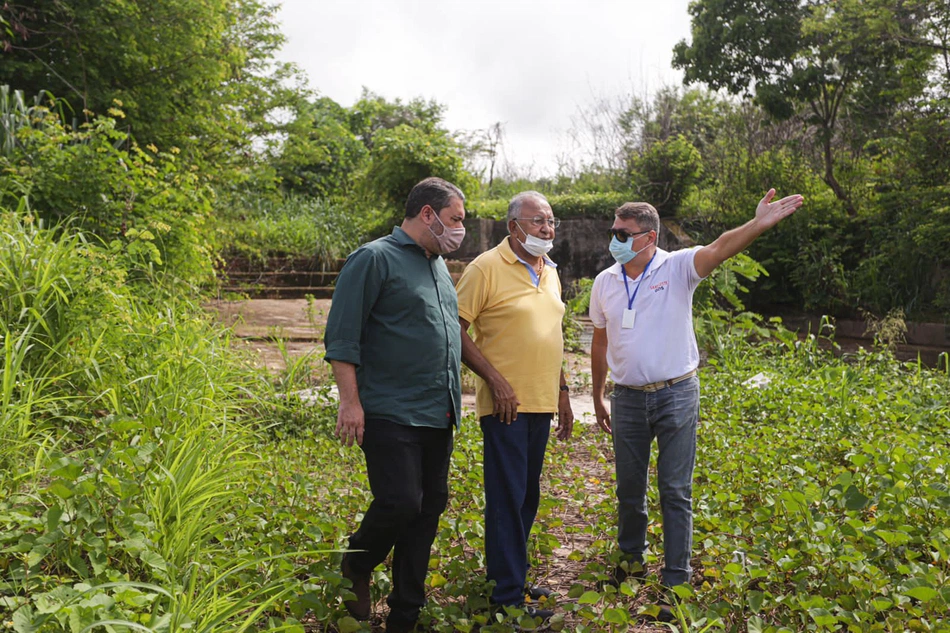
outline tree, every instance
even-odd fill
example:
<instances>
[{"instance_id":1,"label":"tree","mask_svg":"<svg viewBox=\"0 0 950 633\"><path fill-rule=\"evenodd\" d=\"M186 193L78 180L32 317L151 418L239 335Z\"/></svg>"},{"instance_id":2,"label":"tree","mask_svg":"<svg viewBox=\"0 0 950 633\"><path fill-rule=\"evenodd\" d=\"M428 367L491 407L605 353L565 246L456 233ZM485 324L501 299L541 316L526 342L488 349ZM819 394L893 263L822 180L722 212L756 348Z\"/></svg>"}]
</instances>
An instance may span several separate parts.
<instances>
[{"instance_id":1,"label":"tree","mask_svg":"<svg viewBox=\"0 0 950 633\"><path fill-rule=\"evenodd\" d=\"M249 147L253 137L271 131L265 115L284 94L279 86L292 69L274 62L273 55L283 40L275 20L276 7L259 0L154 0L128 3L122 0L32 0L28 3L8 2L0 5L0 17L8 26L0 36L0 84L6 83L30 95L46 89L70 104L74 117L88 121L96 114L105 114L117 101L127 116L122 127L141 143L153 143L165 149L176 146L188 153L193 151L215 165L231 160Z\"/></svg>"},{"instance_id":2,"label":"tree","mask_svg":"<svg viewBox=\"0 0 950 633\"><path fill-rule=\"evenodd\" d=\"M855 212L848 193L836 178L833 145L841 116L848 107L876 117L885 117L889 107L921 92L932 52L905 45L904 40L917 38L924 26L927 14L925 3L919 0L698 0L689 7L692 18L692 42L681 41L675 48L673 66L684 70L686 84L698 82L736 94L754 95L756 102L777 119L788 119L805 107L804 120L817 130L825 181L853 216Z\"/></svg>"},{"instance_id":3,"label":"tree","mask_svg":"<svg viewBox=\"0 0 950 633\"><path fill-rule=\"evenodd\" d=\"M437 176L449 181L470 192L477 184L474 178L465 170L459 148L453 138L444 130L429 131L403 124L394 128L381 130L374 135L367 168L363 180L364 194L374 203L389 209L389 220L395 221L399 218L407 197L413 186L426 177Z\"/></svg>"},{"instance_id":4,"label":"tree","mask_svg":"<svg viewBox=\"0 0 950 633\"><path fill-rule=\"evenodd\" d=\"M326 96L312 101L305 101L301 104L295 117L285 128L286 136L274 165L284 189L320 198L350 193L357 174L367 158L367 148L350 128L350 112Z\"/></svg>"}]
</instances>

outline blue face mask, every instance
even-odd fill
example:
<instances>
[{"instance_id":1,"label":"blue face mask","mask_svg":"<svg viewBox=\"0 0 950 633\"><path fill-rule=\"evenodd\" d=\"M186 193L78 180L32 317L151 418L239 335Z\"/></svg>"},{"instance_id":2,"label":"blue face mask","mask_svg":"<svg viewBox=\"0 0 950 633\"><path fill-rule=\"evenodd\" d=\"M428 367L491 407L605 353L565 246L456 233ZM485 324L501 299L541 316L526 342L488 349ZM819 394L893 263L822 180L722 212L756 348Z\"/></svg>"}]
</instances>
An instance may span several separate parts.
<instances>
[{"instance_id":1,"label":"blue face mask","mask_svg":"<svg viewBox=\"0 0 950 633\"><path fill-rule=\"evenodd\" d=\"M637 251L632 250L633 246L633 239L629 237L627 242L621 242L615 235L611 240L609 247L609 251L616 261L622 265L626 264L642 252L648 248L650 244Z\"/></svg>"}]
</instances>

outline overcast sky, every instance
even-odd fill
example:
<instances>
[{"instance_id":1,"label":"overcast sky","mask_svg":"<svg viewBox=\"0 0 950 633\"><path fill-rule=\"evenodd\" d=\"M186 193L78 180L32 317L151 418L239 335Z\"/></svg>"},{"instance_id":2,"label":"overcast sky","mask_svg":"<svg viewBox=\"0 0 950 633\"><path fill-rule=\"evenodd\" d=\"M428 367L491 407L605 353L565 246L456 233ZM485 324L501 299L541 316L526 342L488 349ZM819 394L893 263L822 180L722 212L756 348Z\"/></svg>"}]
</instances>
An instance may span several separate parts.
<instances>
[{"instance_id":1,"label":"overcast sky","mask_svg":"<svg viewBox=\"0 0 950 633\"><path fill-rule=\"evenodd\" d=\"M679 84L682 75L671 68L672 47L689 35L688 0L565 0L545 2L537 0L284 0L280 15L287 42L280 57L301 66L314 89L348 107L356 101L363 86L389 99L423 97L447 105L445 124L451 130L476 130L500 122L505 126L505 158L525 170L533 164L533 176L553 173L557 154L567 147L565 132L572 126L571 117L598 98L653 91L665 84Z\"/></svg>"}]
</instances>

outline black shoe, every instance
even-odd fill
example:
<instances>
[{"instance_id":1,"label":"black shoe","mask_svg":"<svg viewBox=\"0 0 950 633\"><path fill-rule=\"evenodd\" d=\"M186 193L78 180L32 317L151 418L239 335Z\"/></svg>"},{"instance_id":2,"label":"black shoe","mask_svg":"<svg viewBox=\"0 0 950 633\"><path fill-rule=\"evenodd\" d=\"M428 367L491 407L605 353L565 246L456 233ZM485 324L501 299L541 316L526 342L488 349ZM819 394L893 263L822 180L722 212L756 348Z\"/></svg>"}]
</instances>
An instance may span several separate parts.
<instances>
[{"instance_id":1,"label":"black shoe","mask_svg":"<svg viewBox=\"0 0 950 633\"><path fill-rule=\"evenodd\" d=\"M385 630L386 633L411 633L417 630L418 621L409 622L387 619Z\"/></svg>"},{"instance_id":2,"label":"black shoe","mask_svg":"<svg viewBox=\"0 0 950 633\"><path fill-rule=\"evenodd\" d=\"M644 581L647 575L647 571L642 561L634 560L622 560L609 575L609 578L599 583L601 589L607 586L611 586L615 588L619 588L621 584L629 578L636 580L640 582Z\"/></svg>"},{"instance_id":3,"label":"black shoe","mask_svg":"<svg viewBox=\"0 0 950 633\"><path fill-rule=\"evenodd\" d=\"M658 603L647 607L650 612L646 612L639 614L643 619L649 621L654 621L664 623L672 623L676 621L676 618L673 613L670 605L662 603ZM650 613L655 609L656 613Z\"/></svg>"},{"instance_id":4,"label":"black shoe","mask_svg":"<svg viewBox=\"0 0 950 633\"><path fill-rule=\"evenodd\" d=\"M509 609L518 609L524 613L517 618L526 617L530 617L535 619L539 619L543 622L549 619L555 615L554 610L536 607L532 605L523 604L517 605L499 605L495 604L491 606L491 614L499 613L506 618L514 617L509 614Z\"/></svg>"},{"instance_id":5,"label":"black shoe","mask_svg":"<svg viewBox=\"0 0 950 633\"><path fill-rule=\"evenodd\" d=\"M546 621L554 616L554 610L539 608L529 605L524 605L522 608L525 612L527 616L534 618L540 618L542 622Z\"/></svg>"},{"instance_id":6,"label":"black shoe","mask_svg":"<svg viewBox=\"0 0 950 633\"><path fill-rule=\"evenodd\" d=\"M526 585L525 590L525 595L534 601L537 601L549 598L556 593L549 588L538 585Z\"/></svg>"},{"instance_id":7,"label":"black shoe","mask_svg":"<svg viewBox=\"0 0 950 633\"><path fill-rule=\"evenodd\" d=\"M370 591L369 587L370 581L370 573L362 574L355 571L350 567L348 556L344 553L341 569L341 573L343 577L351 581L352 586L350 589L355 596L355 600L348 600L344 601L344 605L351 616L360 621L365 621L369 619L371 604Z\"/></svg>"}]
</instances>

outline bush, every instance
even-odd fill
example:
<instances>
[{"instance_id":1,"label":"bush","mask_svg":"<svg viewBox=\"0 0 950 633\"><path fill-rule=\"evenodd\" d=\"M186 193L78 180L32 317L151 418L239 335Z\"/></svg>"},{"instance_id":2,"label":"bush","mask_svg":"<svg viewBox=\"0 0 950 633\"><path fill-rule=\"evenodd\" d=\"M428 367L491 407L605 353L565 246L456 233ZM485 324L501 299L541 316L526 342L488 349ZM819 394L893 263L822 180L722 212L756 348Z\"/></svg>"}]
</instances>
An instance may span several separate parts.
<instances>
[{"instance_id":1,"label":"bush","mask_svg":"<svg viewBox=\"0 0 950 633\"><path fill-rule=\"evenodd\" d=\"M228 211L229 218L223 226L221 240L225 244L224 253L228 256L240 256L256 259L275 257L312 257L325 266L329 266L338 259L344 257L357 247L366 233L367 220L345 202L310 198L293 194L275 198L251 195L246 199L238 199Z\"/></svg>"},{"instance_id":2,"label":"bush","mask_svg":"<svg viewBox=\"0 0 950 633\"><path fill-rule=\"evenodd\" d=\"M102 248L66 226L47 231L5 209L0 217L0 343L3 353L0 423L0 566L3 572L0 618L16 631L88 631L107 619L126 631L159 623L162 630L240 630L261 618L256 606L282 602L299 584L277 568L263 546L236 544L234 539L253 533L255 521L244 479L263 469L261 458L249 452L253 437L242 419L259 394L274 396L273 389L231 351L229 337L212 327L200 307L161 292L155 301L125 285L125 255Z\"/></svg>"},{"instance_id":3,"label":"bush","mask_svg":"<svg viewBox=\"0 0 950 633\"><path fill-rule=\"evenodd\" d=\"M632 160L632 181L643 200L654 205L662 217L675 217L689 191L700 182L703 171L702 157L697 149L682 134L672 138L653 142L645 149L643 153Z\"/></svg>"},{"instance_id":4,"label":"bush","mask_svg":"<svg viewBox=\"0 0 950 633\"><path fill-rule=\"evenodd\" d=\"M142 148L131 142L127 134L117 129L116 118L100 117L76 130L69 129L46 111L42 127L19 129L17 144L8 155L0 157L0 204L15 204L20 195L27 194L30 211L50 226L69 218L72 227L111 245L114 251L123 255L132 281L141 279L151 282L158 278L196 283L208 280L213 276L213 232L209 230L213 194L196 167L182 164L175 147L163 152L153 146ZM122 117L121 111L111 110L112 117Z\"/></svg>"},{"instance_id":5,"label":"bush","mask_svg":"<svg viewBox=\"0 0 950 633\"><path fill-rule=\"evenodd\" d=\"M610 192L602 193L560 194L546 196L556 217L563 219L572 217L603 218L613 218L615 210L625 202L637 199L636 194L628 192ZM470 217L485 218L500 220L506 219L509 199L470 200L466 205L466 209Z\"/></svg>"}]
</instances>

